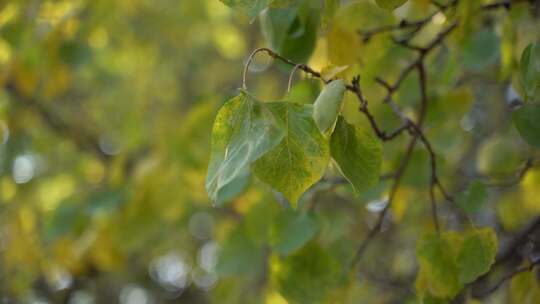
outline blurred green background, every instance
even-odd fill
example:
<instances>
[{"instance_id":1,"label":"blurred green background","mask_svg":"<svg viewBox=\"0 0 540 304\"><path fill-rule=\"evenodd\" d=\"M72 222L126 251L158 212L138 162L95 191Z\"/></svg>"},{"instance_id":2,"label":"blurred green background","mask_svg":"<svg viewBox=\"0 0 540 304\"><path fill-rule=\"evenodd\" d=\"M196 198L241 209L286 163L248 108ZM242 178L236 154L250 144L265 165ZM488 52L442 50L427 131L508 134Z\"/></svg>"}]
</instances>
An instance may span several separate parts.
<instances>
[{"instance_id":1,"label":"blurred green background","mask_svg":"<svg viewBox=\"0 0 540 304\"><path fill-rule=\"evenodd\" d=\"M339 293L334 303L357 303L359 298L371 303L414 300L414 290L379 283L377 275L393 273L404 287L414 282L414 240L430 221L425 195L429 171L426 151L418 147L392 210L392 222L404 225L394 236L387 235L370 250L363 276L374 279L365 284L334 282L345 266L375 217L390 185L384 181L358 198L349 187L320 184L303 198L315 224L301 248L285 262L279 248L273 252L283 219L295 212L280 207L280 197L254 179L246 193L225 207L213 208L204 188L212 122L219 107L239 90L244 62L252 49L268 45L260 31L259 22L232 10L217 0L141 0L119 1L93 0L53 1L0 1L0 227L0 302L5 303L287 303L283 295L295 298L296 294ZM509 120L508 104L518 95L511 86L522 49L539 36L539 22L525 5L507 14L494 12L489 22L478 21L474 38L454 44L429 60L430 94L434 101L425 126L439 154L444 182L461 191L474 178L510 176L533 152L520 138ZM370 1L342 1L362 4L339 15L340 27L325 28L333 19L320 12L321 26L316 26L312 45L304 40L290 55L320 70L328 63L350 66L350 75L361 70L369 100L380 100L384 92L372 82L373 75L393 76L413 56L382 38L361 46L352 29L397 21L399 17L380 10ZM540 211L540 170L531 170L520 187L490 192L489 209L476 218L480 223L497 227L503 236L509 236ZM263 100L281 99L285 94L288 69L258 55L247 80L250 91ZM320 83L298 75L289 98L310 103L318 94ZM417 77L409 77L395 99L407 110L418 105ZM391 172L402 154L404 138L385 145L383 172ZM372 111L388 130L400 124L387 107L376 101ZM435 7L419 0L399 12L401 17L414 18ZM353 96L348 96L345 114L349 120L366 127ZM445 206L441 210L445 222L456 226L460 224ZM435 20L422 41L427 41L445 20ZM301 283L313 277L322 279L307 285ZM297 257L312 253L311 260ZM317 29L328 35L317 38Z\"/></svg>"}]
</instances>

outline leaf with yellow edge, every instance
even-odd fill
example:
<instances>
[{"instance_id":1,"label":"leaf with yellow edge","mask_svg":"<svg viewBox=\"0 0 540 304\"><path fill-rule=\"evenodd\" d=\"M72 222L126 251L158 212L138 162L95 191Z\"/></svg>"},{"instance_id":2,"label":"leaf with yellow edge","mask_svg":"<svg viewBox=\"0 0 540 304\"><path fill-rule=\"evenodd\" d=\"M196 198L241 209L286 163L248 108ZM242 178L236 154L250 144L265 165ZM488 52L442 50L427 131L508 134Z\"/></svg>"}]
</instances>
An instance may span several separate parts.
<instances>
[{"instance_id":1,"label":"leaf with yellow edge","mask_svg":"<svg viewBox=\"0 0 540 304\"><path fill-rule=\"evenodd\" d=\"M458 266L460 272L459 277L461 283L465 284L474 281L475 279L489 270L495 259L498 243L496 234L492 228L483 228L468 233L465 238L457 260Z\"/></svg>"},{"instance_id":2,"label":"leaf with yellow edge","mask_svg":"<svg viewBox=\"0 0 540 304\"><path fill-rule=\"evenodd\" d=\"M459 269L456 260L456 256L463 240L462 236L454 232L445 232L438 234L433 233L424 235L417 243L416 253L420 266L420 268L416 283L419 295L428 293L436 297L450 298L456 295L461 289L463 285L459 282Z\"/></svg>"},{"instance_id":3,"label":"leaf with yellow edge","mask_svg":"<svg viewBox=\"0 0 540 304\"><path fill-rule=\"evenodd\" d=\"M328 142L321 133L312 118L313 106L287 102L272 102L266 104L271 112L278 118L285 129L286 135L277 146L270 150L254 163L254 174L261 180L282 193L295 206L299 197L312 185L322 177L329 161L329 147Z\"/></svg>"},{"instance_id":4,"label":"leaf with yellow edge","mask_svg":"<svg viewBox=\"0 0 540 304\"><path fill-rule=\"evenodd\" d=\"M430 295L436 298L452 299L468 283L472 282L477 278L488 271L494 261L498 244L496 235L492 228L481 228L466 233L446 232L426 234L418 241L416 252L420 267L416 282L416 289L420 296Z\"/></svg>"}]
</instances>

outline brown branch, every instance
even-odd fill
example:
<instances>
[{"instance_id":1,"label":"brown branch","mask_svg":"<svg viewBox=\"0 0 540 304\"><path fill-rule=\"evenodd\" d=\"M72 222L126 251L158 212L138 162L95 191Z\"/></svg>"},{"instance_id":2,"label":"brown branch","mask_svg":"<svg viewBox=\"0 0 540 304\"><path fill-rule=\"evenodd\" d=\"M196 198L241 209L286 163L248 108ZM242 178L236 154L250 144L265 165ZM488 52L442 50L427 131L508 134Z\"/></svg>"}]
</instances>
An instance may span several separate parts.
<instances>
[{"instance_id":1,"label":"brown branch","mask_svg":"<svg viewBox=\"0 0 540 304\"><path fill-rule=\"evenodd\" d=\"M540 260L537 260L526 266L523 266L505 275L497 282L486 290L478 294L476 294L472 295L476 298L482 298L494 292L500 288L505 282L511 279L515 276L521 273L531 271L538 265L540 264Z\"/></svg>"},{"instance_id":2,"label":"brown branch","mask_svg":"<svg viewBox=\"0 0 540 304\"><path fill-rule=\"evenodd\" d=\"M380 127L378 126L374 117L370 112L368 108L368 101L364 97L361 90L360 83L360 76L355 76L352 81L352 90L356 95L360 102L359 111L365 115L374 131L379 138L384 141L388 141L393 139L399 135L408 128L405 124L394 131L387 135L385 131L382 131Z\"/></svg>"},{"instance_id":3,"label":"brown branch","mask_svg":"<svg viewBox=\"0 0 540 304\"><path fill-rule=\"evenodd\" d=\"M388 203L380 214L375 225L369 232L366 238L359 246L352 262L352 270L356 267L368 246L381 229L385 216L393 201L406 167L408 163L417 140L420 139L430 154L430 160L432 171L432 176L430 190L430 195L432 203L432 213L435 227L438 232L439 226L437 218L437 213L433 188L436 186L441 189L445 197L449 197L437 178L436 169L436 159L434 151L430 143L421 128L423 124L427 110L427 105L428 101L426 85L426 75L423 61L429 53L442 43L445 37L455 29L458 24L454 23L442 31L425 47L420 50L417 58L402 71L395 82L391 85L381 78L375 78L377 82L387 89L387 93L384 101L391 106L392 110L404 121L404 125L403 130L409 130L411 134L412 138L407 148L406 153L401 162L400 166L396 172L395 180L390 192ZM399 89L403 81L410 72L417 68L420 76L421 94L421 105L419 117L417 123L415 123L405 115L403 111L393 102L392 97L393 93ZM362 107L367 104L367 100L360 94L357 95Z\"/></svg>"},{"instance_id":4,"label":"brown branch","mask_svg":"<svg viewBox=\"0 0 540 304\"><path fill-rule=\"evenodd\" d=\"M422 142L426 148L429 152L430 158L431 173L430 186L430 197L432 216L435 228L438 233L439 231L439 226L435 193L435 185L438 180L437 173L436 160L436 156L434 151L430 143L425 135L421 131L421 125L419 125L416 130L418 133ZM422 106L419 120L421 124L424 119L427 112L428 97L427 94L427 77L423 60L417 66L419 76L419 80L421 97L421 102Z\"/></svg>"}]
</instances>

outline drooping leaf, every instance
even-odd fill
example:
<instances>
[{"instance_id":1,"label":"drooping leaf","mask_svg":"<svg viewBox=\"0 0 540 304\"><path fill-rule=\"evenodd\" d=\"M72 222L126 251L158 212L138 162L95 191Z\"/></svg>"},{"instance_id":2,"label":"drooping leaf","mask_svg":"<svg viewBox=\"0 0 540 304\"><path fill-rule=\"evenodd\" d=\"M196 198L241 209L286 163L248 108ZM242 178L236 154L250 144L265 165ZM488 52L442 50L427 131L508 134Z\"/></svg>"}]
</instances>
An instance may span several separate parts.
<instances>
[{"instance_id":1,"label":"drooping leaf","mask_svg":"<svg viewBox=\"0 0 540 304\"><path fill-rule=\"evenodd\" d=\"M530 145L536 148L540 148L540 105L531 104L527 104L513 112L513 121L521 137Z\"/></svg>"},{"instance_id":2,"label":"drooping leaf","mask_svg":"<svg viewBox=\"0 0 540 304\"><path fill-rule=\"evenodd\" d=\"M277 216L272 229L272 244L274 249L279 253L283 255L288 255L301 247L311 239L313 238L319 229L319 223L307 213L301 213L289 209L282 212Z\"/></svg>"},{"instance_id":3,"label":"drooping leaf","mask_svg":"<svg viewBox=\"0 0 540 304\"><path fill-rule=\"evenodd\" d=\"M417 283L417 289L420 286L426 290L419 290L420 293L428 293L436 297L451 298L457 294L462 287L459 278L459 270L456 257L463 240L462 236L454 232L445 232L440 234L426 234L418 241L417 245L416 252L420 267Z\"/></svg>"},{"instance_id":4,"label":"drooping leaf","mask_svg":"<svg viewBox=\"0 0 540 304\"><path fill-rule=\"evenodd\" d=\"M376 0L376 3L382 8L388 10L393 10L399 7L407 2L407 0Z\"/></svg>"},{"instance_id":5,"label":"drooping leaf","mask_svg":"<svg viewBox=\"0 0 540 304\"><path fill-rule=\"evenodd\" d=\"M343 98L345 91L345 86L343 80L339 79L331 82L325 86L315 101L313 107L313 118L319 129L323 134L327 134L333 131L337 118L341 110L343 102Z\"/></svg>"},{"instance_id":6,"label":"drooping leaf","mask_svg":"<svg viewBox=\"0 0 540 304\"><path fill-rule=\"evenodd\" d=\"M540 42L536 42L528 45L524 50L521 57L519 70L520 74L520 78L522 86L525 92L525 99L527 100L540 101Z\"/></svg>"},{"instance_id":7,"label":"drooping leaf","mask_svg":"<svg viewBox=\"0 0 540 304\"><path fill-rule=\"evenodd\" d=\"M226 5L234 9L236 9L246 14L252 18L256 17L262 10L268 6L270 0L219 0Z\"/></svg>"},{"instance_id":8,"label":"drooping leaf","mask_svg":"<svg viewBox=\"0 0 540 304\"><path fill-rule=\"evenodd\" d=\"M339 263L334 259L322 248L318 244L311 242L301 250L290 256L281 262L277 276L279 292L291 303L320 303L328 293L335 285L339 277Z\"/></svg>"},{"instance_id":9,"label":"drooping leaf","mask_svg":"<svg viewBox=\"0 0 540 304\"><path fill-rule=\"evenodd\" d=\"M218 113L213 126L211 155L206 182L206 188L210 198L218 204L226 202L242 191L249 179L249 173L250 165L258 158L266 152L277 145L286 133L279 127L275 118L265 105L252 98L246 92L242 92L237 96L225 103Z\"/></svg>"},{"instance_id":10,"label":"drooping leaf","mask_svg":"<svg viewBox=\"0 0 540 304\"><path fill-rule=\"evenodd\" d=\"M459 271L459 279L462 284L465 284L474 281L475 279L489 270L495 259L498 244L495 232L490 228L483 228L469 233L465 238L457 260Z\"/></svg>"},{"instance_id":11,"label":"drooping leaf","mask_svg":"<svg viewBox=\"0 0 540 304\"><path fill-rule=\"evenodd\" d=\"M341 172L353 186L356 191L359 192L375 184L379 178L382 161L382 145L380 141L369 132L358 128L346 122L344 118L340 116L337 122L336 127L330 141L331 155L338 165Z\"/></svg>"},{"instance_id":12,"label":"drooping leaf","mask_svg":"<svg viewBox=\"0 0 540 304\"><path fill-rule=\"evenodd\" d=\"M329 146L327 140L323 137L312 118L313 109L311 105L305 105L288 102L273 102L267 104L269 108L284 126L286 134L279 144L265 154L253 164L254 172L257 177L285 195L290 202L295 205L300 195L321 178L327 166L329 158Z\"/></svg>"},{"instance_id":13,"label":"drooping leaf","mask_svg":"<svg viewBox=\"0 0 540 304\"><path fill-rule=\"evenodd\" d=\"M487 199L487 192L484 185L480 181L476 180L469 185L467 190L460 194L457 198L457 204L466 212L470 214L478 212L482 208L485 203Z\"/></svg>"}]
</instances>

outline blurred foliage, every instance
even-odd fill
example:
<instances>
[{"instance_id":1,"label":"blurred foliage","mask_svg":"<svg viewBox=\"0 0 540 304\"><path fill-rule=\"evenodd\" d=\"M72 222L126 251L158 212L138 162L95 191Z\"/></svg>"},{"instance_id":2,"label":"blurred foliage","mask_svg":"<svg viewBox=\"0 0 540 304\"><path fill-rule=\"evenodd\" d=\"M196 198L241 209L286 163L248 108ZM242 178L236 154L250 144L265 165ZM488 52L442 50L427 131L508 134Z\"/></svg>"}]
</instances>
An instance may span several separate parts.
<instances>
[{"instance_id":1,"label":"blurred foliage","mask_svg":"<svg viewBox=\"0 0 540 304\"><path fill-rule=\"evenodd\" d=\"M488 271L500 253L540 214L540 43L540 4L536 1L520 1L483 11L481 7L497 1L359 0L202 0L196 1L162 0L107 1L103 0L17 0L0 2L0 302L6 303L446 303L455 296L474 304L472 292L461 292ZM296 63L306 63L325 79L342 78L347 84L360 73L360 86L375 119L385 131L399 128L401 121L384 101L386 90L373 79L377 76L393 82L414 58L414 51L392 41L410 35L405 21L419 20L431 16L409 42L425 46L453 21L460 20L457 29L425 59L428 105L423 128L436 154L439 178L456 199L457 207L436 193L442 232L435 233L430 206L430 154L419 143L414 149L382 228L365 253L357 268L352 266L359 246L366 238L388 200L393 180L376 176L394 173L406 151L407 134L379 143L354 94L346 92L333 138L319 132L309 113L325 84L297 70L289 92L286 84L292 67L258 53L248 72L247 88L238 96L244 62L252 48L267 47ZM540 303L539 275L528 266L538 260L540 232L535 231L509 267L496 267L491 284L516 269L524 268L486 297L477 297L490 303ZM241 108L254 110L232 130L221 129L227 140L238 144L237 158L216 174L224 185L234 184L222 192L206 193L206 174L230 155L210 144L213 125L225 111L234 112ZM421 95L417 73L410 73L393 98L408 116L418 118ZM269 114L279 118L276 138L265 138ZM365 36L375 28L401 24L398 29ZM287 116L301 122L280 133ZM287 159L296 160L281 170L269 171ZM278 151L291 147L286 159ZM271 148L274 155L260 157ZM453 8L439 13L441 5Z\"/></svg>"}]
</instances>

